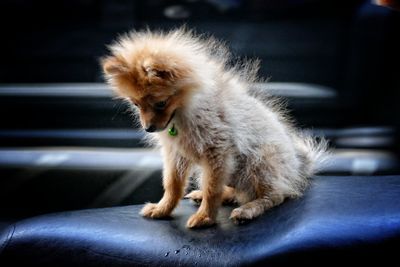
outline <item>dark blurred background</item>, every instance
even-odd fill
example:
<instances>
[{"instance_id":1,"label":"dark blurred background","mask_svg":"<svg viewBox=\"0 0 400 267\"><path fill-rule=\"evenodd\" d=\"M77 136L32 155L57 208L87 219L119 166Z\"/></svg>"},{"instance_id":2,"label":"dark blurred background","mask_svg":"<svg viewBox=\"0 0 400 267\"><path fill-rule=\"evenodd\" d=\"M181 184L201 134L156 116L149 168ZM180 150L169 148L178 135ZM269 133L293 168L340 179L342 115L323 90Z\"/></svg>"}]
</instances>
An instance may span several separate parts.
<instances>
[{"instance_id":1,"label":"dark blurred background","mask_svg":"<svg viewBox=\"0 0 400 267\"><path fill-rule=\"evenodd\" d=\"M291 0L188 0L184 1L72 0L47 1L3 0L0 4L1 57L0 64L0 185L0 207L5 220L54 211L138 203L158 199L162 191L160 187L160 161L158 155L143 148L141 131L135 128L127 106L113 99L110 90L104 85L98 59L107 53L106 45L111 43L118 35L133 29L170 29L184 24L200 33L211 34L226 42L236 56L262 59L260 76L269 79L270 83L257 85L262 89L286 98L291 112L300 128L331 140L331 145L334 149L332 164L323 170L322 174L348 175L357 174L399 174L399 113L400 12L375 5L371 1Z\"/></svg>"},{"instance_id":2,"label":"dark blurred background","mask_svg":"<svg viewBox=\"0 0 400 267\"><path fill-rule=\"evenodd\" d=\"M107 52L106 47L117 35L133 29L138 30L148 26L153 29L169 29L185 24L201 33L209 33L226 42L237 56L256 57L262 60L260 76L268 78L273 82L295 82L318 84L328 86L336 91L340 99L336 104L353 110L340 118L332 118L336 124L348 124L393 123L399 110L396 103L400 82L397 76L399 60L399 14L393 10L373 5L369 1L291 0L271 1L253 0L245 1L241 0L131 1L126 0L108 1L83 0L79 1L5 1L0 2L0 12L2 39L1 45L3 53L0 65L0 83L84 83L102 82L98 59Z\"/></svg>"}]
</instances>

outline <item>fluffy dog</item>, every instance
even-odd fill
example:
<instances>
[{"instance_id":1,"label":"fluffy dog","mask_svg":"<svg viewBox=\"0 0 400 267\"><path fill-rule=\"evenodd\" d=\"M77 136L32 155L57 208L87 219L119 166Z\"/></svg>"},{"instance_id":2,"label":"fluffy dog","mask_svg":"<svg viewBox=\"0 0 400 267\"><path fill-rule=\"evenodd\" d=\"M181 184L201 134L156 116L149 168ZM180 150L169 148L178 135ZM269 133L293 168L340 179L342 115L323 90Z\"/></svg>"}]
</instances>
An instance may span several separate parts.
<instances>
[{"instance_id":1,"label":"fluffy dog","mask_svg":"<svg viewBox=\"0 0 400 267\"><path fill-rule=\"evenodd\" d=\"M120 96L130 101L139 115L141 124L153 141L160 145L164 164L163 177L164 195L157 204L147 203L141 211L142 216L153 218L168 217L183 196L187 179L196 166L201 168L201 176L199 180L201 190L192 191L187 197L202 202L197 211L187 222L187 227L192 228L209 226L215 223L218 209L222 202L235 200L241 205L232 211L230 218L235 222L241 222L255 218L267 210L282 203L286 198L295 198L301 196L309 183L308 178L314 174L319 163L325 155L326 142L316 142L313 138L300 133L288 121L276 102L258 97L251 88L257 80L258 61L242 61L232 65L232 57L224 46L212 38L197 36L188 30L178 29L167 33L146 31L131 33L121 37L110 47L110 55L102 59L103 70L107 81Z\"/></svg>"}]
</instances>

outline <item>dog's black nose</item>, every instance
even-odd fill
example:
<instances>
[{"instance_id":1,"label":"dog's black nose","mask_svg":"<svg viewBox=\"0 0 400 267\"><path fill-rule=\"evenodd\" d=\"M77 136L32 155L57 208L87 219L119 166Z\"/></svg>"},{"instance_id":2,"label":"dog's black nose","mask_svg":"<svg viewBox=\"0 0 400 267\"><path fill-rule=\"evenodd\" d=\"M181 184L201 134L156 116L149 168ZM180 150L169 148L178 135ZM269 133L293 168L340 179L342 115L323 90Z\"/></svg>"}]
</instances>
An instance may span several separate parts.
<instances>
[{"instance_id":1,"label":"dog's black nose","mask_svg":"<svg viewBox=\"0 0 400 267\"><path fill-rule=\"evenodd\" d=\"M144 130L147 132L155 132L156 131L156 127L153 125L151 125Z\"/></svg>"}]
</instances>

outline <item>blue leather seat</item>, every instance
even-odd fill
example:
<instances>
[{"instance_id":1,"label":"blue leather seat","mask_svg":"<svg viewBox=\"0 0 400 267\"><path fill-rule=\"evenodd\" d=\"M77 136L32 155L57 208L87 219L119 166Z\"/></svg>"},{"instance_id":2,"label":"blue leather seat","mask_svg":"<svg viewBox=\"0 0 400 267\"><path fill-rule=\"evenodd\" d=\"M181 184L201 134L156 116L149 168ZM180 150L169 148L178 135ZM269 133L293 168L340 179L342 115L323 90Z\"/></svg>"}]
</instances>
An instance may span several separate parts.
<instances>
[{"instance_id":1,"label":"blue leather seat","mask_svg":"<svg viewBox=\"0 0 400 267\"><path fill-rule=\"evenodd\" d=\"M6 266L21 263L25 266L228 266L260 265L265 266L276 266L305 263L309 266L320 266L329 263L369 263L376 261L381 263L397 258L397 250L400 246L400 176L385 176L323 177L314 178L312 185L303 198L288 201L269 211L261 217L245 225L235 226L228 218L231 207L223 207L219 213L217 226L199 230L187 230L184 223L197 207L188 201L183 201L174 213L172 218L163 220L150 220L142 218L138 213L142 205L65 212L39 216L15 223L2 232L0 239L0 266Z\"/></svg>"}]
</instances>

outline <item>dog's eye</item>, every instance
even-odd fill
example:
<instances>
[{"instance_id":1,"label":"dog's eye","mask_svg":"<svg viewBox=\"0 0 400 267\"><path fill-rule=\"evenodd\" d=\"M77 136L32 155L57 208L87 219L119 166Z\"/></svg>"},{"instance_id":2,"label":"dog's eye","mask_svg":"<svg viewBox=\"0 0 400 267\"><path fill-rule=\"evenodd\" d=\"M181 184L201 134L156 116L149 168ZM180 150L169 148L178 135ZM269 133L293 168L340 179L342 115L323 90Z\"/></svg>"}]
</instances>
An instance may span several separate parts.
<instances>
[{"instance_id":1,"label":"dog's eye","mask_svg":"<svg viewBox=\"0 0 400 267\"><path fill-rule=\"evenodd\" d=\"M157 110L163 110L165 107L167 102L165 101L160 101L162 102L158 102L154 104L154 108Z\"/></svg>"}]
</instances>

